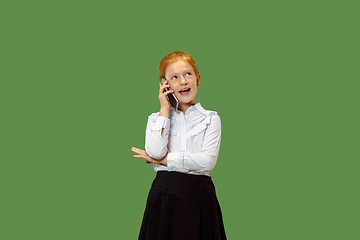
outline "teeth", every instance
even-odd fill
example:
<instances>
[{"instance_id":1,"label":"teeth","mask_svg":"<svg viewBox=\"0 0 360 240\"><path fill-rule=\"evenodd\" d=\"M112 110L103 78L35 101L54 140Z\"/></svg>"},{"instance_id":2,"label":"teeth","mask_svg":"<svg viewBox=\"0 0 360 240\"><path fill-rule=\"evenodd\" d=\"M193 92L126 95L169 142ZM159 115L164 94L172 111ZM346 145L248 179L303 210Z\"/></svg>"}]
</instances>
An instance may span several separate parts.
<instances>
[{"instance_id":1,"label":"teeth","mask_svg":"<svg viewBox=\"0 0 360 240\"><path fill-rule=\"evenodd\" d=\"M184 92L190 90L190 88L182 90L180 90L180 92Z\"/></svg>"}]
</instances>

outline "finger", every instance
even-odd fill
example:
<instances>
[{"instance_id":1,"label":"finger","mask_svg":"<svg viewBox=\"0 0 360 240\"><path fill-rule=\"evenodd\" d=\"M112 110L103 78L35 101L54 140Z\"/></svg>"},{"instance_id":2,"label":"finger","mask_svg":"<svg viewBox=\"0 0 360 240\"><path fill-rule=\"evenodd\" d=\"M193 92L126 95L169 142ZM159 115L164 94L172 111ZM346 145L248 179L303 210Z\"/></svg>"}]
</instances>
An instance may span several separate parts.
<instances>
[{"instance_id":1,"label":"finger","mask_svg":"<svg viewBox=\"0 0 360 240\"><path fill-rule=\"evenodd\" d=\"M140 152L139 150L139 155L145 156L148 157L148 155L145 151L141 150Z\"/></svg>"},{"instance_id":2,"label":"finger","mask_svg":"<svg viewBox=\"0 0 360 240\"><path fill-rule=\"evenodd\" d=\"M157 164L161 164L159 162L155 161L147 161L145 162L149 164L150 163Z\"/></svg>"},{"instance_id":3,"label":"finger","mask_svg":"<svg viewBox=\"0 0 360 240\"><path fill-rule=\"evenodd\" d=\"M133 147L130 149L133 151L141 151L141 149Z\"/></svg>"},{"instance_id":4,"label":"finger","mask_svg":"<svg viewBox=\"0 0 360 240\"><path fill-rule=\"evenodd\" d=\"M140 153L139 149L132 149L130 150L136 153Z\"/></svg>"},{"instance_id":5,"label":"finger","mask_svg":"<svg viewBox=\"0 0 360 240\"><path fill-rule=\"evenodd\" d=\"M146 160L146 163L149 163L160 164L159 161L155 160L148 156L140 155L140 157Z\"/></svg>"},{"instance_id":6,"label":"finger","mask_svg":"<svg viewBox=\"0 0 360 240\"><path fill-rule=\"evenodd\" d=\"M159 94L164 94L162 93L168 92L163 88L162 87L159 91ZM170 88L170 90L171 90L171 89ZM168 89L168 91L169 91L169 90Z\"/></svg>"},{"instance_id":7,"label":"finger","mask_svg":"<svg viewBox=\"0 0 360 240\"><path fill-rule=\"evenodd\" d=\"M142 155L147 155L146 151L141 149L137 149L136 151L138 152Z\"/></svg>"},{"instance_id":8,"label":"finger","mask_svg":"<svg viewBox=\"0 0 360 240\"><path fill-rule=\"evenodd\" d=\"M147 152L145 151L144 150L133 147L132 147L131 151L135 152L136 153L143 154Z\"/></svg>"},{"instance_id":9,"label":"finger","mask_svg":"<svg viewBox=\"0 0 360 240\"><path fill-rule=\"evenodd\" d=\"M169 80L168 79L164 79L166 80L162 82L162 80L158 83L162 84L168 84L169 82Z\"/></svg>"},{"instance_id":10,"label":"finger","mask_svg":"<svg viewBox=\"0 0 360 240\"><path fill-rule=\"evenodd\" d=\"M156 160L152 158L147 155L143 156L145 155L139 155L136 157L145 159L145 161L147 164L151 163L158 164L159 166L160 162L159 160Z\"/></svg>"},{"instance_id":11,"label":"finger","mask_svg":"<svg viewBox=\"0 0 360 240\"><path fill-rule=\"evenodd\" d=\"M165 92L164 91L164 95L167 95L171 93L175 93L174 92L173 90L170 90Z\"/></svg>"},{"instance_id":12,"label":"finger","mask_svg":"<svg viewBox=\"0 0 360 240\"><path fill-rule=\"evenodd\" d=\"M167 90L165 90L162 92L160 91L159 95L164 95L164 96L170 93L171 93L175 92L171 89Z\"/></svg>"},{"instance_id":13,"label":"finger","mask_svg":"<svg viewBox=\"0 0 360 240\"><path fill-rule=\"evenodd\" d=\"M170 85L168 84L164 84L160 86L160 90L164 90L164 88L170 88Z\"/></svg>"},{"instance_id":14,"label":"finger","mask_svg":"<svg viewBox=\"0 0 360 240\"><path fill-rule=\"evenodd\" d=\"M140 154L138 155L133 155L133 157L138 158L142 158L148 161L154 160L149 157L150 156Z\"/></svg>"}]
</instances>

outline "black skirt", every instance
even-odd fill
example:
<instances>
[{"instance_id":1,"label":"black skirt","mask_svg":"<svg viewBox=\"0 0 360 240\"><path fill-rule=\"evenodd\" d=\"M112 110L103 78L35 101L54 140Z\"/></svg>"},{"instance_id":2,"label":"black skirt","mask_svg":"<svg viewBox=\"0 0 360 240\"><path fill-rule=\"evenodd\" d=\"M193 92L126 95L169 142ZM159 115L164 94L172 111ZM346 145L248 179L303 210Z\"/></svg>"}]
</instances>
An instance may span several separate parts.
<instances>
[{"instance_id":1,"label":"black skirt","mask_svg":"<svg viewBox=\"0 0 360 240\"><path fill-rule=\"evenodd\" d=\"M194 175L177 172L158 171L150 189L148 196L145 210L139 235L139 240L222 240L226 239L225 231L220 206L216 194L215 187L210 176Z\"/></svg>"}]
</instances>

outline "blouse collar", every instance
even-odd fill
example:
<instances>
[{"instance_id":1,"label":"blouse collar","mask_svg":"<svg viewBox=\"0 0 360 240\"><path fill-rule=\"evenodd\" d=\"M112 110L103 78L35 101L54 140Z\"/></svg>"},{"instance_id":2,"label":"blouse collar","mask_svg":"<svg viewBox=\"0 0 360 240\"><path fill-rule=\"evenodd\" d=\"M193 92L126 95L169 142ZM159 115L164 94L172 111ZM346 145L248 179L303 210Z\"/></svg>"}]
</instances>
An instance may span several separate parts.
<instances>
[{"instance_id":1,"label":"blouse collar","mask_svg":"<svg viewBox=\"0 0 360 240\"><path fill-rule=\"evenodd\" d=\"M198 114L206 114L206 110L202 107L200 103L195 103L197 104L192 105L186 110L185 115L185 116L193 113ZM183 113L179 110L175 110L174 108L171 108L171 111L176 112L178 114Z\"/></svg>"},{"instance_id":2,"label":"blouse collar","mask_svg":"<svg viewBox=\"0 0 360 240\"><path fill-rule=\"evenodd\" d=\"M190 108L192 109L189 111L197 111L202 114L206 114L206 110L202 107L200 103L196 103L195 105L190 106L188 110L186 111L186 115Z\"/></svg>"},{"instance_id":3,"label":"blouse collar","mask_svg":"<svg viewBox=\"0 0 360 240\"><path fill-rule=\"evenodd\" d=\"M186 121L193 122L200 119L206 118L207 114L206 110L202 107L200 103L196 103L196 104L189 107L184 115ZM173 108L171 108L171 110L170 115L174 117L175 116L180 116L183 114L180 110L176 110Z\"/></svg>"}]
</instances>

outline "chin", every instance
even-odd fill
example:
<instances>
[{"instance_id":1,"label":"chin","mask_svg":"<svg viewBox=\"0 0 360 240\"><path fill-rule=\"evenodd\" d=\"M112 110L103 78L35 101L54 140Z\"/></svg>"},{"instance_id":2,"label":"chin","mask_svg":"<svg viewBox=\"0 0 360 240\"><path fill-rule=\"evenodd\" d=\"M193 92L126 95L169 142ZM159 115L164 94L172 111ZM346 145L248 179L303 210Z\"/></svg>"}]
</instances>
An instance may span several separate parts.
<instances>
[{"instance_id":1,"label":"chin","mask_svg":"<svg viewBox=\"0 0 360 240\"><path fill-rule=\"evenodd\" d=\"M195 101L195 99L191 99L187 101L179 101L179 103L185 104L194 103Z\"/></svg>"}]
</instances>

